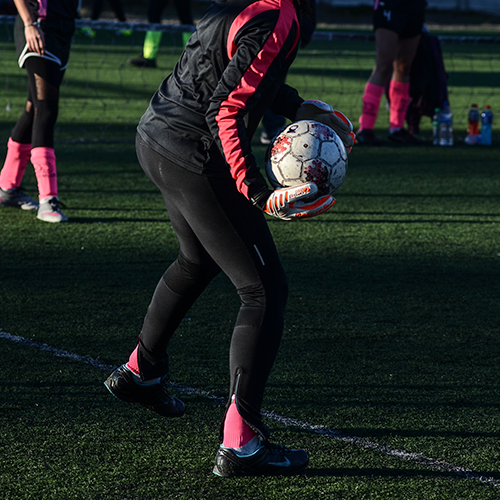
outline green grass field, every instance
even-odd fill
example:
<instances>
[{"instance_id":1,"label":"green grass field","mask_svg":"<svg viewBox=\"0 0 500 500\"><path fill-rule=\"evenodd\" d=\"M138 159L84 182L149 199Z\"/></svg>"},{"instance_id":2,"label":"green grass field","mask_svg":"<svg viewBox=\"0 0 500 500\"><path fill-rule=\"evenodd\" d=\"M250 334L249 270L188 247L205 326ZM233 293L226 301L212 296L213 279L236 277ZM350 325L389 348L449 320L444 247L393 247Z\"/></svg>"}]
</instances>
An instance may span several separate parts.
<instances>
[{"instance_id":1,"label":"green grass field","mask_svg":"<svg viewBox=\"0 0 500 500\"><path fill-rule=\"evenodd\" d=\"M71 222L57 226L37 221L34 214L12 209L0 209L1 244L0 257L0 497L7 500L36 499L168 500L175 499L390 499L483 500L500 498L500 385L498 375L500 363L500 172L498 132L493 147L467 147L460 140L470 95L499 111L497 63L479 85L470 64L469 46L456 45L449 87L458 123L455 147L354 147L347 177L331 212L309 221L287 222L269 219L291 287L282 347L269 382L264 405L274 441L310 452L311 465L301 477L221 479L211 473L228 384L228 345L238 306L237 294L224 275L215 280L180 327L170 347L172 391L186 402L187 412L183 418L170 420L112 398L103 385L111 367L123 363L133 348L154 287L166 267L176 256L177 246L160 194L140 170L134 151L134 128L159 82L175 60L179 45L164 37L159 70L142 71L127 67L126 58L136 56L143 35L117 41L104 32L95 41L76 40L62 99L56 146L60 194ZM288 79L304 96L328 99L356 121L360 94L373 63L371 47L338 47L345 56L333 58L323 43L302 52ZM5 100L0 101L0 130L6 141L25 99L25 75L15 67L12 45L5 36L0 48ZM36 181L30 168L23 183L28 194L36 195ZM383 135L388 117L383 109L377 124ZM430 123L424 118L422 136L430 138ZM254 152L262 160L265 149L256 142ZM337 66L325 73L333 60Z\"/></svg>"}]
</instances>

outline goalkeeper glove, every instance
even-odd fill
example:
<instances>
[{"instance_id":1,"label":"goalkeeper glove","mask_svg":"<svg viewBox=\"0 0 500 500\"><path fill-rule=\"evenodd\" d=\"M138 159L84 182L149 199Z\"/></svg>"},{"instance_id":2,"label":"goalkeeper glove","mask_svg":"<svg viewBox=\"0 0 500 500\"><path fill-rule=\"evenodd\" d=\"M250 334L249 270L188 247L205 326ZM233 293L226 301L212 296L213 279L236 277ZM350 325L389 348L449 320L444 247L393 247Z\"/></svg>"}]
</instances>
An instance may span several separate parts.
<instances>
[{"instance_id":1,"label":"goalkeeper glove","mask_svg":"<svg viewBox=\"0 0 500 500\"><path fill-rule=\"evenodd\" d=\"M290 220L298 218L310 218L321 214L325 212L333 206L336 200L330 195L325 195L315 199L318 189L315 183L305 183L294 187L278 189L272 192L267 200L263 211L268 214L284 220Z\"/></svg>"},{"instance_id":2,"label":"goalkeeper glove","mask_svg":"<svg viewBox=\"0 0 500 500\"><path fill-rule=\"evenodd\" d=\"M300 106L296 114L296 121L303 120L311 120L319 122L332 128L338 135L342 141L348 153L350 153L355 140L355 136L351 122L341 111L334 110L332 106L322 101L316 100L306 100Z\"/></svg>"}]
</instances>

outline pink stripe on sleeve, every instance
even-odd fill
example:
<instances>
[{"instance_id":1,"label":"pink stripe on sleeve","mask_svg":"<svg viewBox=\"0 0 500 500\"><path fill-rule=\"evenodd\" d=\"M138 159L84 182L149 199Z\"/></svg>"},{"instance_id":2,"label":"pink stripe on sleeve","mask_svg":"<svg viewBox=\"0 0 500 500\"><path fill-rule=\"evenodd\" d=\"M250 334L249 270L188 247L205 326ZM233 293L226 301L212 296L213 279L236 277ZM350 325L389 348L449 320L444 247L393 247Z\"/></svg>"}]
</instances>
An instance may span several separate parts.
<instances>
[{"instance_id":1,"label":"pink stripe on sleeve","mask_svg":"<svg viewBox=\"0 0 500 500\"><path fill-rule=\"evenodd\" d=\"M248 188L244 183L247 167L245 159L242 154L241 141L238 133L237 122L238 114L245 109L247 101L255 92L274 60L280 52L296 19L294 7L280 10L280 16L274 31L241 79L236 88L231 92L226 100L222 102L216 118L219 130L219 136L222 144L223 152L239 191L248 197ZM228 57L232 59L237 49L233 39L244 24L259 14L268 10L278 10L280 6L277 2L268 2L264 0L250 5L236 18L230 30L227 45ZM298 34L295 42L298 43Z\"/></svg>"}]
</instances>

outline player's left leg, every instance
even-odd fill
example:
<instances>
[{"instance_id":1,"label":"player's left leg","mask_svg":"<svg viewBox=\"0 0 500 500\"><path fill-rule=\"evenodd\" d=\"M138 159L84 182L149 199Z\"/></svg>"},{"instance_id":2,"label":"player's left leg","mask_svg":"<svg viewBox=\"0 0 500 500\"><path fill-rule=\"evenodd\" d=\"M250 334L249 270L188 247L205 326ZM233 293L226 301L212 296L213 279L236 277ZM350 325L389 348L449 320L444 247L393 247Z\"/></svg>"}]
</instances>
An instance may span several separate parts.
<instances>
[{"instance_id":1,"label":"player's left leg","mask_svg":"<svg viewBox=\"0 0 500 500\"><path fill-rule=\"evenodd\" d=\"M57 119L59 106L59 90L63 75L60 65L54 61L40 57L29 57L26 61L25 66L27 71L33 100L34 114L32 133L32 140L31 161L34 167L38 185L40 204L37 215L38 219L48 222L61 222L69 220L62 211L58 195L58 188L56 162L56 157L54 147L54 130Z\"/></svg>"},{"instance_id":2,"label":"player's left leg","mask_svg":"<svg viewBox=\"0 0 500 500\"><path fill-rule=\"evenodd\" d=\"M377 118L380 104L386 85L390 78L393 68L393 61L397 54L397 44L398 36L395 31L385 28L379 28L375 30L376 48L376 58L375 65L365 87L362 99L362 111L359 121L360 127L356 133L357 141L363 144L372 145L377 145L381 142L375 135L373 131Z\"/></svg>"},{"instance_id":3,"label":"player's left leg","mask_svg":"<svg viewBox=\"0 0 500 500\"><path fill-rule=\"evenodd\" d=\"M404 129L404 125L407 111L410 103L410 78L411 66L416 54L421 37L421 33L419 35L409 38L400 37L398 47L398 53L394 61L393 72L389 87L390 115L390 129L388 138L395 142L410 144L418 144L420 141L415 137Z\"/></svg>"}]
</instances>

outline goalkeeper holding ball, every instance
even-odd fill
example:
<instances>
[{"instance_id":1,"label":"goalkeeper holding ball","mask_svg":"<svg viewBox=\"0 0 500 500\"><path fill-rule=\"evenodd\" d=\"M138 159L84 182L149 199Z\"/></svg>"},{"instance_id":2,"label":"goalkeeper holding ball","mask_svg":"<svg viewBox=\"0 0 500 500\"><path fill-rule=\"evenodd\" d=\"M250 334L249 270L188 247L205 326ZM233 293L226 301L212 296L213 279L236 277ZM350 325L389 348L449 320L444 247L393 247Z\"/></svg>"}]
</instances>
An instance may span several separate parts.
<instances>
[{"instance_id":1,"label":"goalkeeper holding ball","mask_svg":"<svg viewBox=\"0 0 500 500\"><path fill-rule=\"evenodd\" d=\"M224 477L243 475L294 474L304 469L310 459L305 451L288 449L270 442L268 429L262 420L261 409L265 387L280 344L287 296L287 280L264 214L284 219L305 218L324 213L336 201L330 196L317 197L315 184L309 183L286 189L270 190L256 163L249 144L264 113L269 108L291 120L310 119L323 122L336 130L349 150L353 143L352 126L346 117L317 101L305 102L294 89L283 83L295 56L300 38L300 13L292 0L228 0L213 2L188 43L173 71L160 85L138 126L136 149L141 166L163 195L171 223L180 244L179 255L162 276L155 290L145 318L137 346L127 362L110 375L105 384L112 394L125 401L139 403L163 416L180 417L186 409L180 400L168 394L165 381L169 370L167 346L179 323L213 278L221 272L229 276L242 302L231 339L229 400L221 432L222 443L216 455L214 473Z\"/></svg>"}]
</instances>

